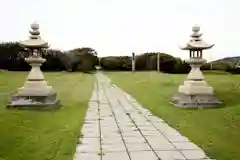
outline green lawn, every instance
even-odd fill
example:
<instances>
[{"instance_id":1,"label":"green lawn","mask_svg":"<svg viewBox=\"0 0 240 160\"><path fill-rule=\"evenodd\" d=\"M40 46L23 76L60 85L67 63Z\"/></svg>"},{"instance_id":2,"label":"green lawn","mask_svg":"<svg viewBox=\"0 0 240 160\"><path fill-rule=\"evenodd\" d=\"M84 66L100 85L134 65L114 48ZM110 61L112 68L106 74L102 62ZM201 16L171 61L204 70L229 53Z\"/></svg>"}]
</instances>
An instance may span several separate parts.
<instances>
[{"instance_id":1,"label":"green lawn","mask_svg":"<svg viewBox=\"0 0 240 160\"><path fill-rule=\"evenodd\" d=\"M56 72L52 73L45 73L46 80L57 90L59 97L63 106L60 110L53 112L26 111L8 110L4 107L10 98L10 92L22 86L26 78L27 74L26 72L9 72L1 71L0 74L0 160L72 160L75 150L76 145L80 132L81 125L83 124L84 117L93 88L94 76L89 74Z\"/></svg>"},{"instance_id":2,"label":"green lawn","mask_svg":"<svg viewBox=\"0 0 240 160\"><path fill-rule=\"evenodd\" d=\"M240 142L240 76L236 75L224 75L221 73L217 73L216 75L206 74L206 79L209 84L213 86L218 97L227 105L225 108L217 109L183 109L172 106L169 102L175 91L177 91L178 85L182 84L186 77L186 75L181 75L165 74L154 72L138 72L134 73L128 72L105 72L113 81L116 84L134 97L147 108L151 110L153 114L162 118L168 123L201 147L202 147L209 156L218 160L240 160L240 151L239 153Z\"/></svg>"}]
</instances>

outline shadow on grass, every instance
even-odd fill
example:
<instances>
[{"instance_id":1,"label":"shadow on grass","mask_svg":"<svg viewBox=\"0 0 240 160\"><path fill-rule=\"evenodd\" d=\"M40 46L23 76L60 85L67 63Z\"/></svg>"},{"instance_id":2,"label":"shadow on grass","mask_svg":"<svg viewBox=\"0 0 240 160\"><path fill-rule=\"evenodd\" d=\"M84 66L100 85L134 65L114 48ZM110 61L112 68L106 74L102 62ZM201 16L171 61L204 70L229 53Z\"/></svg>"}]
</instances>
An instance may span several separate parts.
<instances>
[{"instance_id":1,"label":"shadow on grass","mask_svg":"<svg viewBox=\"0 0 240 160\"><path fill-rule=\"evenodd\" d=\"M85 71L82 73L87 74L95 74L97 72L95 71Z\"/></svg>"},{"instance_id":2,"label":"shadow on grass","mask_svg":"<svg viewBox=\"0 0 240 160\"><path fill-rule=\"evenodd\" d=\"M205 75L232 75L228 72L216 70L204 70L203 73Z\"/></svg>"},{"instance_id":3,"label":"shadow on grass","mask_svg":"<svg viewBox=\"0 0 240 160\"><path fill-rule=\"evenodd\" d=\"M72 74L77 73L91 74L95 74L97 72L94 70L90 71L61 71L61 72L66 73ZM51 73L51 72L50 71L50 73ZM59 73L60 73L60 72L59 72Z\"/></svg>"}]
</instances>

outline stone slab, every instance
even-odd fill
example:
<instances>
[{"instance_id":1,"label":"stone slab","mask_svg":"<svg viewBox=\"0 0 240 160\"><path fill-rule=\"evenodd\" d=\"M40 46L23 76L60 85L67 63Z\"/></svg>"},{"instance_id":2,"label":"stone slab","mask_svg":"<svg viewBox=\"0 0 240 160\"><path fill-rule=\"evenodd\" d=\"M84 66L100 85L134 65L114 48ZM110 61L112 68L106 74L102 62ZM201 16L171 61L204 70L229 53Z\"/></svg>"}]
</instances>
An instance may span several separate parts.
<instances>
[{"instance_id":1,"label":"stone slab","mask_svg":"<svg viewBox=\"0 0 240 160\"><path fill-rule=\"evenodd\" d=\"M161 136L145 136L145 137L150 145L154 150L162 151L163 150L167 150L172 151L170 150L175 150L175 148L165 137Z\"/></svg>"},{"instance_id":2,"label":"stone slab","mask_svg":"<svg viewBox=\"0 0 240 160\"><path fill-rule=\"evenodd\" d=\"M208 158L203 151L199 150L184 150L180 152L188 159L193 160L198 160L207 159Z\"/></svg>"},{"instance_id":3,"label":"stone slab","mask_svg":"<svg viewBox=\"0 0 240 160\"><path fill-rule=\"evenodd\" d=\"M161 160L188 160L180 153L182 152L176 151L158 151L156 152L158 156Z\"/></svg>"},{"instance_id":4,"label":"stone slab","mask_svg":"<svg viewBox=\"0 0 240 160\"><path fill-rule=\"evenodd\" d=\"M191 142L175 142L171 143L176 147L177 150L201 150L197 145Z\"/></svg>"},{"instance_id":5,"label":"stone slab","mask_svg":"<svg viewBox=\"0 0 240 160\"><path fill-rule=\"evenodd\" d=\"M139 152L130 152L130 154L131 160L159 160L159 158L153 153L155 152L149 151L141 151Z\"/></svg>"},{"instance_id":6,"label":"stone slab","mask_svg":"<svg viewBox=\"0 0 240 160\"><path fill-rule=\"evenodd\" d=\"M160 132L156 130L157 131L148 130L150 131L146 130L141 130L142 134L145 136L152 136L150 135L154 136L161 135L161 133Z\"/></svg>"},{"instance_id":7,"label":"stone slab","mask_svg":"<svg viewBox=\"0 0 240 160\"><path fill-rule=\"evenodd\" d=\"M90 144L93 145L98 145L99 147L100 142L100 138L80 138L81 143L83 144L90 145Z\"/></svg>"},{"instance_id":8,"label":"stone slab","mask_svg":"<svg viewBox=\"0 0 240 160\"><path fill-rule=\"evenodd\" d=\"M128 131L126 132L122 132L122 136L125 137L142 137L141 133L138 131Z\"/></svg>"},{"instance_id":9,"label":"stone slab","mask_svg":"<svg viewBox=\"0 0 240 160\"><path fill-rule=\"evenodd\" d=\"M97 153L101 151L100 146L100 144L93 144L95 145L89 144L80 144L78 145L77 145L76 149L76 153Z\"/></svg>"},{"instance_id":10,"label":"stone slab","mask_svg":"<svg viewBox=\"0 0 240 160\"><path fill-rule=\"evenodd\" d=\"M164 123L158 124L160 123L156 124L155 125L155 126L159 131L160 132L165 136L167 137L170 136L180 136L181 134L176 130L168 125L169 124Z\"/></svg>"},{"instance_id":11,"label":"stone slab","mask_svg":"<svg viewBox=\"0 0 240 160\"><path fill-rule=\"evenodd\" d=\"M153 126L138 126L138 128L142 131L159 131Z\"/></svg>"},{"instance_id":12,"label":"stone slab","mask_svg":"<svg viewBox=\"0 0 240 160\"><path fill-rule=\"evenodd\" d=\"M173 136L166 136L167 139L171 142L189 142L190 140L186 137L180 135L177 135Z\"/></svg>"},{"instance_id":13,"label":"stone slab","mask_svg":"<svg viewBox=\"0 0 240 160\"><path fill-rule=\"evenodd\" d=\"M43 110L47 111L50 110L54 110L58 109L62 106L57 98L57 93L50 86L46 86L46 88L41 88L38 93L38 88L23 88L18 89L18 91L12 94L12 97L11 102L5 107L10 108L24 109L33 110Z\"/></svg>"},{"instance_id":14,"label":"stone slab","mask_svg":"<svg viewBox=\"0 0 240 160\"><path fill-rule=\"evenodd\" d=\"M105 144L121 143L123 142L122 137L105 137L101 139L101 143L102 145Z\"/></svg>"},{"instance_id":15,"label":"stone slab","mask_svg":"<svg viewBox=\"0 0 240 160\"><path fill-rule=\"evenodd\" d=\"M130 160L129 156L128 156L127 152L111 152L113 153L110 152L108 153L104 153L103 157L102 155L102 160ZM88 160L87 158L86 160Z\"/></svg>"},{"instance_id":16,"label":"stone slab","mask_svg":"<svg viewBox=\"0 0 240 160\"><path fill-rule=\"evenodd\" d=\"M97 155L97 153L76 153L75 156L74 160L101 160L101 156Z\"/></svg>"},{"instance_id":17,"label":"stone slab","mask_svg":"<svg viewBox=\"0 0 240 160\"><path fill-rule=\"evenodd\" d=\"M59 100L53 101L55 102L46 103L42 103L28 102L24 101L24 102L20 100L17 100L17 101L7 104L6 108L11 109L25 110L29 110L46 111L55 111L61 108L63 106L61 105Z\"/></svg>"},{"instance_id":18,"label":"stone slab","mask_svg":"<svg viewBox=\"0 0 240 160\"><path fill-rule=\"evenodd\" d=\"M119 143L106 144L102 144L102 150L104 153L109 152L125 152L126 150L125 146L124 146L123 142L121 142Z\"/></svg>"},{"instance_id":19,"label":"stone slab","mask_svg":"<svg viewBox=\"0 0 240 160\"><path fill-rule=\"evenodd\" d=\"M222 102L220 102L216 96L212 94L198 95L188 95L183 93L177 92L173 97L170 103L172 103L174 106L184 108L208 108L221 107L223 106Z\"/></svg>"},{"instance_id":20,"label":"stone slab","mask_svg":"<svg viewBox=\"0 0 240 160\"><path fill-rule=\"evenodd\" d=\"M150 147L147 143L126 143L126 146L129 152L142 151L152 151Z\"/></svg>"},{"instance_id":21,"label":"stone slab","mask_svg":"<svg viewBox=\"0 0 240 160\"><path fill-rule=\"evenodd\" d=\"M140 143L141 144L146 143L146 140L142 137L123 137L125 143L138 143L136 144Z\"/></svg>"},{"instance_id":22,"label":"stone slab","mask_svg":"<svg viewBox=\"0 0 240 160\"><path fill-rule=\"evenodd\" d=\"M102 138L109 138L112 137L110 138L115 137L121 137L121 134L117 132L102 132L101 135Z\"/></svg>"}]
</instances>

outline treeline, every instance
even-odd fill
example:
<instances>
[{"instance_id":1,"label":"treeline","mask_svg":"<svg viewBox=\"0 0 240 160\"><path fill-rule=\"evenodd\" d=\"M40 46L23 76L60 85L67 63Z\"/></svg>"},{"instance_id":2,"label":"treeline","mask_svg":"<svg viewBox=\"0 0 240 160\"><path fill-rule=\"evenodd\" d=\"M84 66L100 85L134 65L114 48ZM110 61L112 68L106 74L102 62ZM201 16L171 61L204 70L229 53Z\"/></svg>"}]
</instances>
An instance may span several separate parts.
<instances>
[{"instance_id":1,"label":"treeline","mask_svg":"<svg viewBox=\"0 0 240 160\"><path fill-rule=\"evenodd\" d=\"M208 64L208 65L212 65L212 69L215 70L220 70L232 73L233 74L240 74L240 57L229 57L221 59L220 59Z\"/></svg>"},{"instance_id":2,"label":"treeline","mask_svg":"<svg viewBox=\"0 0 240 160\"><path fill-rule=\"evenodd\" d=\"M47 61L42 65L41 69L45 71L70 71L68 72L80 71L87 72L95 70L95 67L100 64L103 70L128 71L132 71L132 57L128 56L111 56L107 57L99 58L96 50L92 48L86 47L78 48L64 52L59 50L47 49L43 56ZM3 69L13 71L25 71L30 69L29 64L24 60L29 54L25 49L15 42L9 42L5 43L0 43L0 69ZM190 70L190 66L184 61L179 58L164 53L160 53L160 71L167 73L188 73ZM240 63L238 64L240 57L229 57L231 58L226 58L209 63L204 64L201 68L203 70L219 70L239 74L240 72ZM157 58L158 53L145 53L135 56L135 70L140 71L157 70Z\"/></svg>"},{"instance_id":3,"label":"treeline","mask_svg":"<svg viewBox=\"0 0 240 160\"><path fill-rule=\"evenodd\" d=\"M177 57L174 57L170 55L164 53L160 53L160 70L161 72L170 73L174 73L179 74L184 73L189 73L190 69L191 69L188 63ZM231 58L226 58L219 60L207 63L205 63L202 67L201 65L201 70L218 70L232 73L233 74L240 74L240 63L238 65L240 61L240 57L233 57ZM102 68L105 70L121 70L130 71L132 68L132 58L129 56L111 56L109 57L104 57L100 59L100 63ZM135 69L139 71L150 70L157 70L157 54L159 53L143 53L143 54L135 56Z\"/></svg>"},{"instance_id":4,"label":"treeline","mask_svg":"<svg viewBox=\"0 0 240 160\"><path fill-rule=\"evenodd\" d=\"M190 70L190 66L184 61L183 61L179 58L174 57L170 55L164 53L160 53L160 64L160 71L167 73L188 73ZM105 70L123 70L127 71L132 69L132 58L127 56L120 56L118 57L104 57L100 59L100 63L102 68ZM135 56L135 69L140 71L153 70L157 70L157 60L158 56L156 55L159 53L146 53L139 55Z\"/></svg>"},{"instance_id":5,"label":"treeline","mask_svg":"<svg viewBox=\"0 0 240 160\"><path fill-rule=\"evenodd\" d=\"M42 55L47 61L42 65L41 69L47 71L64 71L62 70L71 71L82 71L87 72L93 70L95 70L95 66L98 64L98 60L97 53L94 49L86 47L82 48L78 48L65 52L58 50L49 49ZM28 55L29 53L22 47L17 43L15 42L9 42L5 43L1 43L0 46L0 69L4 69L12 71L22 71L29 70L30 68L29 64L24 60Z\"/></svg>"}]
</instances>

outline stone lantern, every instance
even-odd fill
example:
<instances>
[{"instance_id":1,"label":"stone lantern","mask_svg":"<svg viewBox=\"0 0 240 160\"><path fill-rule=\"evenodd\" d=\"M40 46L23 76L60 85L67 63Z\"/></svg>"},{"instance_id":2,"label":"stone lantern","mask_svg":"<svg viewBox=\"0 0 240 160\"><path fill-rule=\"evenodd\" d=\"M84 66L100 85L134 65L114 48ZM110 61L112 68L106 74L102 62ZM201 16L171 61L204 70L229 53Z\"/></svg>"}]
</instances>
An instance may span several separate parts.
<instances>
[{"instance_id":1,"label":"stone lantern","mask_svg":"<svg viewBox=\"0 0 240 160\"><path fill-rule=\"evenodd\" d=\"M24 86L20 88L12 95L12 99L11 103L7 105L7 107L12 108L30 109L49 110L55 109L61 106L58 99L57 101L57 94L55 90L50 86L47 83L44 79L44 76L40 68L40 66L47 60L43 58L42 57L42 53L49 47L47 42L46 42L40 37L39 26L36 22L31 25L30 35L29 39L24 41L20 41L19 44L25 48L30 52L30 56L27 58L25 58L25 61L32 67L30 72L28 75L27 80L24 85Z\"/></svg>"},{"instance_id":2,"label":"stone lantern","mask_svg":"<svg viewBox=\"0 0 240 160\"><path fill-rule=\"evenodd\" d=\"M200 69L200 68L206 61L203 57L202 51L205 49L209 49L213 47L215 45L213 44L208 44L202 40L201 35L202 37L202 33L199 33L200 29L200 27L199 26L195 26L191 28L193 32L191 35L191 39L187 44L186 46L180 48L183 50L188 50L190 58L187 62L191 67L191 70L187 77L187 80L185 80L184 84L179 86L178 91L173 97L172 99L172 103L176 106L186 108L210 107L216 107L221 105L221 103L215 96L213 92L213 88L208 85L207 82L204 81L204 77Z\"/></svg>"}]
</instances>

